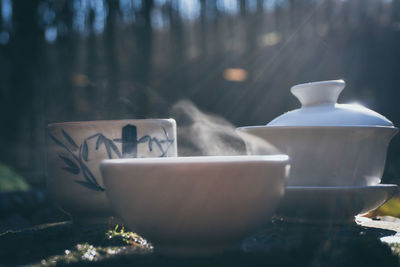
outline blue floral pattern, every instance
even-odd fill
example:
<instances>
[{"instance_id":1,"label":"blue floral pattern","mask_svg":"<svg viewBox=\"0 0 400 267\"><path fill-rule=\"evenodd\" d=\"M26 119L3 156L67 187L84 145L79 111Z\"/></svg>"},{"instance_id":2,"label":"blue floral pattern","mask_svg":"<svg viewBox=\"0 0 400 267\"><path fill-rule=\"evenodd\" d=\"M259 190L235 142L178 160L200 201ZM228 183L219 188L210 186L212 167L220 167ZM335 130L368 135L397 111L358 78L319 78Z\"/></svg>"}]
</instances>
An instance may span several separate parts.
<instances>
[{"instance_id":1,"label":"blue floral pattern","mask_svg":"<svg viewBox=\"0 0 400 267\"><path fill-rule=\"evenodd\" d=\"M71 157L59 154L58 156L64 162L63 170L77 176L81 174L85 180L73 180L77 183L89 189L96 191L104 191L104 189L98 182L96 178L86 164L89 160L90 155L88 143L89 140L96 139L95 146L96 152L101 146L105 147L109 159L113 158L113 155L118 158L131 157L137 157L137 145L143 143L147 143L148 151L153 151L155 146L160 152L159 157L165 157L170 148L175 141L175 138L170 138L165 128L162 128L164 136L164 139L159 139L146 134L137 140L137 130L136 126L128 124L122 128L122 138L110 139L101 133L97 133L84 139L82 144L78 145L70 135L65 130L61 129L61 132L64 140L60 140L50 133L49 134L50 139L56 144L64 149ZM122 153L119 149L116 143L122 143Z\"/></svg>"}]
</instances>

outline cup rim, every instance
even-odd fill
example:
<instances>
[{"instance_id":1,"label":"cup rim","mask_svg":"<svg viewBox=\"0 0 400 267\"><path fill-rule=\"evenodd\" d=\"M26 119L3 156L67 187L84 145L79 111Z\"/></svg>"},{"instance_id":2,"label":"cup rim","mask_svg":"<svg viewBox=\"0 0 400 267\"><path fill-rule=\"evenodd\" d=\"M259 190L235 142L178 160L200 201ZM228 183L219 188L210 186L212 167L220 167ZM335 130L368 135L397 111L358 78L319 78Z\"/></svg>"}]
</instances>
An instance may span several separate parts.
<instances>
[{"instance_id":1,"label":"cup rim","mask_svg":"<svg viewBox=\"0 0 400 267\"><path fill-rule=\"evenodd\" d=\"M131 119L111 120L97 120L77 121L56 122L55 122L47 124L47 128L58 126L69 125L79 125L81 124L86 125L91 124L89 125L98 124L109 124L125 122L128 123L136 123L134 124L146 122L151 123L151 122L156 123L163 122L167 121L175 123L175 120L172 118L149 118L147 119Z\"/></svg>"},{"instance_id":2,"label":"cup rim","mask_svg":"<svg viewBox=\"0 0 400 267\"><path fill-rule=\"evenodd\" d=\"M233 164L242 163L246 164L258 162L277 164L290 164L290 159L288 155L284 154L273 154L271 155L242 155L220 156L197 156L181 157L177 156L167 157L160 157L132 158L110 159L105 159L101 161L101 166L109 166L132 165L143 165L147 164L152 165L166 165L199 164Z\"/></svg>"}]
</instances>

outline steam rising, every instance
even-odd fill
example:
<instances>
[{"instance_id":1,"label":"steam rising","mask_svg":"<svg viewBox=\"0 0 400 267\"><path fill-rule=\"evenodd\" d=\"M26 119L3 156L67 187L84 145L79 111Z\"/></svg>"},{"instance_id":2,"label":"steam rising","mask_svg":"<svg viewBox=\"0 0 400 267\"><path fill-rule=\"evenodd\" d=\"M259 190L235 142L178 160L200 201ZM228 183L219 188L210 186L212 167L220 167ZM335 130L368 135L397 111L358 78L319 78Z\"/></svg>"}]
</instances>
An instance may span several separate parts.
<instances>
[{"instance_id":1,"label":"steam rising","mask_svg":"<svg viewBox=\"0 0 400 267\"><path fill-rule=\"evenodd\" d=\"M229 155L244 155L251 154L260 155L279 154L280 152L273 146L262 139L252 135L244 133L237 134L234 126L222 117L206 114L202 112L194 105L189 101L183 100L176 103L171 110L171 116L177 121L178 147L179 156L206 156Z\"/></svg>"}]
</instances>

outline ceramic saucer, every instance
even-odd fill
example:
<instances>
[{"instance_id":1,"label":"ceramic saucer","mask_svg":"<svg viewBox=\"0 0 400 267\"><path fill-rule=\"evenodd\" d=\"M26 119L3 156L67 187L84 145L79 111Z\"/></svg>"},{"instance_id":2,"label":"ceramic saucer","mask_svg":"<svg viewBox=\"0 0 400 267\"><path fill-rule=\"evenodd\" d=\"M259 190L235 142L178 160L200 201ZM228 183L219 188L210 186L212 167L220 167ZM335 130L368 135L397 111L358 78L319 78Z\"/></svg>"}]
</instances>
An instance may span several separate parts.
<instances>
[{"instance_id":1,"label":"ceramic saucer","mask_svg":"<svg viewBox=\"0 0 400 267\"><path fill-rule=\"evenodd\" d=\"M392 197L397 191L399 186L390 184L380 184L371 186L336 186L328 187L290 186L286 187L286 192L284 198L281 202L277 212L278 216L285 220L311 222L328 222L337 223L354 221L354 216L366 213L379 207Z\"/></svg>"}]
</instances>

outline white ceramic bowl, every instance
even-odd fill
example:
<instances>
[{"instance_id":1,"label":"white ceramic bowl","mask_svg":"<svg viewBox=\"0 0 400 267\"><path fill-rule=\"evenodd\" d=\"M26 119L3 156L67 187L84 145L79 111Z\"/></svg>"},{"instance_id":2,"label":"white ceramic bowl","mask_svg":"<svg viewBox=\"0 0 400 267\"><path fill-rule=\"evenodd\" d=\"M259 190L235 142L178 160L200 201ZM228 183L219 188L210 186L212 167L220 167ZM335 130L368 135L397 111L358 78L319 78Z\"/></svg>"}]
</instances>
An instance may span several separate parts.
<instances>
[{"instance_id":1,"label":"white ceramic bowl","mask_svg":"<svg viewBox=\"0 0 400 267\"><path fill-rule=\"evenodd\" d=\"M103 160L101 167L107 195L116 212L130 228L146 237L155 245L155 249L164 253L172 253L185 254L214 252L226 249L238 244L241 239L269 221L276 207L284 192L284 181L288 171L288 157L284 155L272 156L234 156L188 157L145 159L135 159Z\"/></svg>"},{"instance_id":2,"label":"white ceramic bowl","mask_svg":"<svg viewBox=\"0 0 400 267\"><path fill-rule=\"evenodd\" d=\"M397 128L392 127L348 126L276 126L272 127L268 126L251 126L238 128L238 132L244 132L255 135L264 139L275 146L283 153L289 155L291 162L291 170L287 184L290 186L356 186L375 185L380 183L384 169L386 157L386 152L390 141L397 131Z\"/></svg>"},{"instance_id":3,"label":"white ceramic bowl","mask_svg":"<svg viewBox=\"0 0 400 267\"><path fill-rule=\"evenodd\" d=\"M338 104L337 100L345 85L344 80L330 80L296 85L291 88L292 94L296 96L302 105L301 108L287 112L276 118L264 126L251 126L238 128L239 133L243 132L255 135L264 139L285 154L289 155L291 162L291 174L288 180L288 186L362 186L379 184L383 173L388 145L393 136L397 133L398 129L394 127L392 122L383 116L359 104Z\"/></svg>"},{"instance_id":4,"label":"white ceramic bowl","mask_svg":"<svg viewBox=\"0 0 400 267\"><path fill-rule=\"evenodd\" d=\"M129 157L160 157L177 156L176 129L176 122L172 119L146 119L144 120L126 120L71 122L49 124L47 128L47 185L50 196L61 208L71 214L74 220L83 223L92 223L105 222L113 213L104 192L104 187L100 172L100 163L103 159Z\"/></svg>"}]
</instances>

